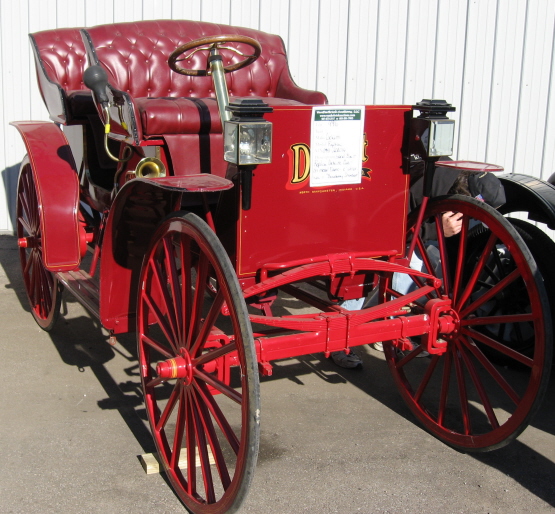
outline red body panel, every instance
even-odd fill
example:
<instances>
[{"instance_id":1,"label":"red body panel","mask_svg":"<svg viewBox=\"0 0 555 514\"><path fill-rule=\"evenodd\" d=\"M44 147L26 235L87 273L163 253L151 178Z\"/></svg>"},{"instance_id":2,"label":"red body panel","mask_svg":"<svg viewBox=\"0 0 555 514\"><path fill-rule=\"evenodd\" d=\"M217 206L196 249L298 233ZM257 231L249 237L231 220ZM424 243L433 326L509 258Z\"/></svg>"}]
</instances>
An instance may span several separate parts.
<instances>
[{"instance_id":1,"label":"red body panel","mask_svg":"<svg viewBox=\"0 0 555 514\"><path fill-rule=\"evenodd\" d=\"M78 267L81 259L80 251L78 218L79 184L75 163L66 138L62 131L54 124L49 122L13 122L12 124L18 129L23 138L30 160L39 200L39 207L41 214L41 227L44 265L51 272L72 270Z\"/></svg>"},{"instance_id":2,"label":"red body panel","mask_svg":"<svg viewBox=\"0 0 555 514\"><path fill-rule=\"evenodd\" d=\"M364 131L367 144L361 151L361 174L365 170L360 184L310 188L308 175L306 148L299 149L296 145L303 144L309 147L312 107L286 108L277 107L265 118L273 123L274 140L271 164L258 166L254 173L252 189L252 206L250 210L240 212L237 230L236 270L240 278L254 275L259 269L268 263L295 261L326 254L368 252L394 252L399 255L403 254L408 202L408 177L402 170L402 149L405 112L411 107L401 106L366 106Z\"/></svg>"}]
</instances>

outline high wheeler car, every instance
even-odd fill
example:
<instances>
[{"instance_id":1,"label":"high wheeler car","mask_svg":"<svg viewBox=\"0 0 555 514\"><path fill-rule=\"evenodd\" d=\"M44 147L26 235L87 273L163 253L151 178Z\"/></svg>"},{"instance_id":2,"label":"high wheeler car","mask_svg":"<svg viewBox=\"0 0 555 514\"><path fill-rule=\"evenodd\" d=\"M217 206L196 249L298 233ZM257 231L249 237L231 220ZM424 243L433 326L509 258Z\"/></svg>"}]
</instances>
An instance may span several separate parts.
<instances>
[{"instance_id":1,"label":"high wheeler car","mask_svg":"<svg viewBox=\"0 0 555 514\"><path fill-rule=\"evenodd\" d=\"M134 331L144 401L160 464L185 508L194 513L236 512L250 487L257 460L261 417L258 377L272 375L272 361L315 353L350 352L357 346L383 341L386 360L403 399L423 428L456 450L481 452L502 447L521 434L541 404L552 362L552 316L543 271L548 274L544 250L535 243L537 226L527 221L507 219L507 214L525 209L533 220L555 226L553 186L524 175L501 176L508 198L501 212L474 198L458 195L429 198L434 176L447 166L489 173L501 168L480 162L444 160L453 152L454 121L448 115L455 109L444 100L423 100L412 105L329 106L325 94L300 88L292 81L282 38L253 29L182 20L162 20L49 30L30 34L40 90L51 120L14 122L28 150L21 164L17 197L17 237L23 276L32 314L42 330L52 330L59 315L63 289L75 297L113 336ZM424 170L424 200L409 213L409 187L415 159ZM463 214L461 234L446 238L440 216L447 210ZM279 315L275 307L285 297L304 307L301 314ZM345 301L366 298L360 309L347 310ZM422 225L436 226L436 238L426 240ZM399 291L394 278L407 278L411 287ZM424 263L415 269L410 266L414 254Z\"/></svg>"}]
</instances>

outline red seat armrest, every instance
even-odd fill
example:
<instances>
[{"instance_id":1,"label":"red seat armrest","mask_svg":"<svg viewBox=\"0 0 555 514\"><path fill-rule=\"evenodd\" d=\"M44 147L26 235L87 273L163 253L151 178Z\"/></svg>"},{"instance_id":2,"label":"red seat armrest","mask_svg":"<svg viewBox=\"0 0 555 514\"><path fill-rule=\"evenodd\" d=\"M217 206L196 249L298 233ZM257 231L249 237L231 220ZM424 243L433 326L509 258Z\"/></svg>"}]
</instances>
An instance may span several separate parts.
<instances>
[{"instance_id":1,"label":"red seat armrest","mask_svg":"<svg viewBox=\"0 0 555 514\"><path fill-rule=\"evenodd\" d=\"M286 68L280 76L276 89L275 96L279 98L283 98L297 101L305 104L314 105L318 105L327 104L328 102L326 95L322 92L304 89L296 85Z\"/></svg>"}]
</instances>

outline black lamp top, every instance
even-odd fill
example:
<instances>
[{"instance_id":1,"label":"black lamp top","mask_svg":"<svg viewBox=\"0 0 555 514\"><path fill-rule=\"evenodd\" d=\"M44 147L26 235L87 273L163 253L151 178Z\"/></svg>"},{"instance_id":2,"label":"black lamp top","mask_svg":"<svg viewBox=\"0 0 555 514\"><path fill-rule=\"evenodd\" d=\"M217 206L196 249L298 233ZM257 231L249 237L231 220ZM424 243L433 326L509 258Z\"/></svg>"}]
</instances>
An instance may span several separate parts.
<instances>
[{"instance_id":1,"label":"black lamp top","mask_svg":"<svg viewBox=\"0 0 555 514\"><path fill-rule=\"evenodd\" d=\"M416 110L419 110L421 114L419 117L424 118L446 118L447 112L451 112L457 109L451 105L444 100L434 99L424 99L411 107Z\"/></svg>"},{"instance_id":2,"label":"black lamp top","mask_svg":"<svg viewBox=\"0 0 555 514\"><path fill-rule=\"evenodd\" d=\"M236 98L226 106L226 110L231 111L234 118L244 118L261 117L266 113L272 112L273 108L258 98L250 98Z\"/></svg>"}]
</instances>

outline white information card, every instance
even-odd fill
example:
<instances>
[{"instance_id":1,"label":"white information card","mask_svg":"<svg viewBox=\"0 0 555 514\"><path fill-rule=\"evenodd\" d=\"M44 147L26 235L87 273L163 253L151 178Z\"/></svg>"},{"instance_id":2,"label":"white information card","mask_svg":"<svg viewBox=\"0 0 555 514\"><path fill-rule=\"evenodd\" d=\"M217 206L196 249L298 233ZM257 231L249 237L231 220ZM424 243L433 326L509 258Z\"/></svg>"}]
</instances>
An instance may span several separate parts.
<instances>
[{"instance_id":1,"label":"white information card","mask_svg":"<svg viewBox=\"0 0 555 514\"><path fill-rule=\"evenodd\" d=\"M313 107L311 127L311 156L310 187L315 187L361 183L361 178L364 118L365 111L363 106L323 106Z\"/></svg>"}]
</instances>

